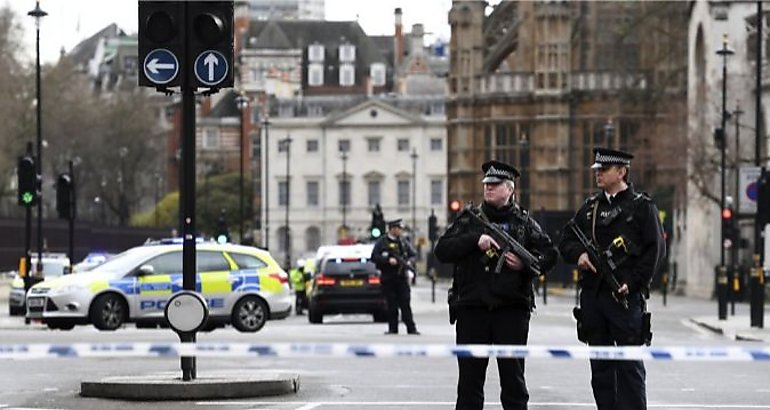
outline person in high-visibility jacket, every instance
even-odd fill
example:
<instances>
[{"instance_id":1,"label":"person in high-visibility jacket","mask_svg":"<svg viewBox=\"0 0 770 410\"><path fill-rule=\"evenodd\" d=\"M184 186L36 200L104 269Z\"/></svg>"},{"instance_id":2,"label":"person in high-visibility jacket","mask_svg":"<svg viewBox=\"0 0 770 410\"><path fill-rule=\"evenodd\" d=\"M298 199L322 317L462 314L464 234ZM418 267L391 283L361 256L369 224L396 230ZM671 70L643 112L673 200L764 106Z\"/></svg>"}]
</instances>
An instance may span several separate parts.
<instances>
[{"instance_id":1,"label":"person in high-visibility jacket","mask_svg":"<svg viewBox=\"0 0 770 410\"><path fill-rule=\"evenodd\" d=\"M295 305L295 311L297 315L303 314L304 309L306 309L308 304L306 292L304 266L297 266L290 270L289 275L295 291L296 302Z\"/></svg>"}]
</instances>

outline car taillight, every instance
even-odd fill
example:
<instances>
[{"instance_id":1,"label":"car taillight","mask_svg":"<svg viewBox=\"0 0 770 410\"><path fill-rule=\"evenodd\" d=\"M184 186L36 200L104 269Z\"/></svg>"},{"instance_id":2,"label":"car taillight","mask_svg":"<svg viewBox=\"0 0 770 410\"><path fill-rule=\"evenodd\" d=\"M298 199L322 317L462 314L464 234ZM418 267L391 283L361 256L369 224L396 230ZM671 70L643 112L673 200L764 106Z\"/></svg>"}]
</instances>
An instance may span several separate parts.
<instances>
[{"instance_id":1,"label":"car taillight","mask_svg":"<svg viewBox=\"0 0 770 410\"><path fill-rule=\"evenodd\" d=\"M335 285L335 279L332 277L322 275L324 274L319 274L316 278L316 282L318 286L331 286Z\"/></svg>"},{"instance_id":2,"label":"car taillight","mask_svg":"<svg viewBox=\"0 0 770 410\"><path fill-rule=\"evenodd\" d=\"M381 280L379 276L373 275L368 277L368 284L373 285L379 285L381 284Z\"/></svg>"}]
</instances>

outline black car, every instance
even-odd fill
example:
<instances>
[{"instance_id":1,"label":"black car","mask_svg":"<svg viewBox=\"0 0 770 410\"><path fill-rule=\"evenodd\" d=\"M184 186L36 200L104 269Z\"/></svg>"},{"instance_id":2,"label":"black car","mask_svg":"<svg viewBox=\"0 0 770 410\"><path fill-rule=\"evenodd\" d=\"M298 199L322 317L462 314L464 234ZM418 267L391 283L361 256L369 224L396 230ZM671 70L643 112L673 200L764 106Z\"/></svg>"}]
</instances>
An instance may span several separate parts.
<instances>
[{"instance_id":1,"label":"black car","mask_svg":"<svg viewBox=\"0 0 770 410\"><path fill-rule=\"evenodd\" d=\"M308 300L309 304L308 317L310 323L322 323L324 315L341 313L345 314L362 313L372 314L375 322L387 322L387 307L380 280L380 272L368 257L343 258L337 257L329 257L321 260L318 271L313 276L310 281L308 291Z\"/></svg>"}]
</instances>

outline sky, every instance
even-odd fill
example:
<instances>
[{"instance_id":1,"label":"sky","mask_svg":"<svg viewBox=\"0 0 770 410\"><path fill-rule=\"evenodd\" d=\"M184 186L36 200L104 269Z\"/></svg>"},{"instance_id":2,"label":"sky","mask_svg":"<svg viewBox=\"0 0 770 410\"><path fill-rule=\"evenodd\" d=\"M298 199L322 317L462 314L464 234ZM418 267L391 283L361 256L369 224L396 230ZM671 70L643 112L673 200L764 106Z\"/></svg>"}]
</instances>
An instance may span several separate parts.
<instances>
[{"instance_id":1,"label":"sky","mask_svg":"<svg viewBox=\"0 0 770 410\"><path fill-rule=\"evenodd\" d=\"M121 28L130 33L137 31L137 0L40 0L40 7L49 14L43 18L41 28L41 59L43 63L56 62L62 47L68 52L82 40L89 37L109 24L115 22ZM326 20L341 21L357 20L368 35L392 35L394 30L394 8L402 7L402 21L406 32L410 31L413 24L422 23L427 34L426 42L431 42L436 38L449 39L450 28L447 22L447 14L451 6L451 0L378 0L374 1L352 0L325 0ZM0 6L8 5L18 14L25 30L24 40L28 58L34 58L35 48L35 26L33 17L27 16L27 12L35 8L35 0L0 0ZM488 2L496 4L500 0Z\"/></svg>"}]
</instances>

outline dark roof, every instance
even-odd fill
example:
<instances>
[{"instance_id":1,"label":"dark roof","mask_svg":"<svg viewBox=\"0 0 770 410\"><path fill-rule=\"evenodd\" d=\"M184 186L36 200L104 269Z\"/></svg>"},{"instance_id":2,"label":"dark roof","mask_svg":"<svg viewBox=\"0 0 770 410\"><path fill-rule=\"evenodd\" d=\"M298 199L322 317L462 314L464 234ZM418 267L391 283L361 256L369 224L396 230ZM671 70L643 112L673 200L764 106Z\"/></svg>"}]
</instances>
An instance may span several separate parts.
<instances>
[{"instance_id":1,"label":"dark roof","mask_svg":"<svg viewBox=\"0 0 770 410\"><path fill-rule=\"evenodd\" d=\"M370 40L376 45L382 55L386 58L389 65L391 65L394 60L394 35L383 35L381 36L369 36Z\"/></svg>"},{"instance_id":2,"label":"dark roof","mask_svg":"<svg viewBox=\"0 0 770 410\"><path fill-rule=\"evenodd\" d=\"M231 89L230 89L222 96L206 117L209 118L228 118L235 117L237 118L241 115L236 103L237 93Z\"/></svg>"},{"instance_id":3,"label":"dark roof","mask_svg":"<svg viewBox=\"0 0 770 410\"><path fill-rule=\"evenodd\" d=\"M87 66L89 61L93 58L97 46L101 38L113 38L123 36L126 34L114 22L99 31L93 35L77 44L68 54L74 63L81 66Z\"/></svg>"},{"instance_id":4,"label":"dark roof","mask_svg":"<svg viewBox=\"0 0 770 410\"><path fill-rule=\"evenodd\" d=\"M351 21L275 20L251 20L247 37L257 39L255 44L250 39L247 43L249 48L264 49L279 49L294 48L303 50L309 45L317 42L324 45L328 53L336 49L341 44L348 42L356 46L357 59L367 66L374 62L382 62L390 65L390 61L383 54L379 45L372 40L361 28L357 22Z\"/></svg>"}]
</instances>

